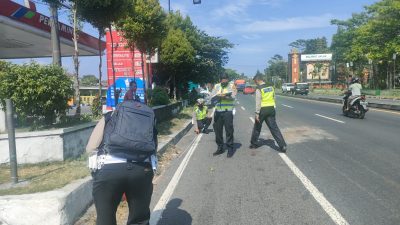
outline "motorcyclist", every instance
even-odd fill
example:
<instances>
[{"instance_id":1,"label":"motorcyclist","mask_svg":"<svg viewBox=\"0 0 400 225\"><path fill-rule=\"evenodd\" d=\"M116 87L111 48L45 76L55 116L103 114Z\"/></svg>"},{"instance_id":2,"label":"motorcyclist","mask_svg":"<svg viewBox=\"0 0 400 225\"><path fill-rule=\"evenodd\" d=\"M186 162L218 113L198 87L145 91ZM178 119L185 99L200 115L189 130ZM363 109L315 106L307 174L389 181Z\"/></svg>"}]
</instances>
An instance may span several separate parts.
<instances>
[{"instance_id":1,"label":"motorcyclist","mask_svg":"<svg viewBox=\"0 0 400 225\"><path fill-rule=\"evenodd\" d=\"M357 97L361 95L362 86L358 77L354 77L351 79L351 83L346 94L350 95L347 100L347 103L346 110L349 110L351 101Z\"/></svg>"}]
</instances>

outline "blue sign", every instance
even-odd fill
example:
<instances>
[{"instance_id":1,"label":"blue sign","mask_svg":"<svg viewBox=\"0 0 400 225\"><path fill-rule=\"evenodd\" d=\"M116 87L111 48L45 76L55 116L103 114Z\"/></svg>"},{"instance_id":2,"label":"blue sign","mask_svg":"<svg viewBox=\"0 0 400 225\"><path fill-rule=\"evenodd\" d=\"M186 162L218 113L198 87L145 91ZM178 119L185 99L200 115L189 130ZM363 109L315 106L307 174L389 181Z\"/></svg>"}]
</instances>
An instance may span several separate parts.
<instances>
[{"instance_id":1,"label":"blue sign","mask_svg":"<svg viewBox=\"0 0 400 225\"><path fill-rule=\"evenodd\" d=\"M135 79L132 78L120 78L116 79L116 90L121 90L120 97L119 95L118 103L122 102L124 98L125 94L129 89L129 83ZM107 94L107 99L106 103L108 107L115 107L114 87L115 86L111 85L108 87ZM135 80L137 84L137 90L136 95L140 96L140 101L144 103L144 83L142 79L140 78L136 78Z\"/></svg>"}]
</instances>

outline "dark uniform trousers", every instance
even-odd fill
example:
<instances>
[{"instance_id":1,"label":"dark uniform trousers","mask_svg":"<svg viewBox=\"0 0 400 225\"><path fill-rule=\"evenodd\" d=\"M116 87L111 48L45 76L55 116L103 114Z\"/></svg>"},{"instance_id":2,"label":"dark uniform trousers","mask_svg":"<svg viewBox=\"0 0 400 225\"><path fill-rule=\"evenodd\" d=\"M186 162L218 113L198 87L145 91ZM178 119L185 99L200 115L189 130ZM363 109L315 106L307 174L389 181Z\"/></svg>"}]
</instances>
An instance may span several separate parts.
<instances>
[{"instance_id":1,"label":"dark uniform trousers","mask_svg":"<svg viewBox=\"0 0 400 225\"><path fill-rule=\"evenodd\" d=\"M214 117L214 125L213 123L214 130L216 137L216 142L218 146L219 149L223 147L224 143L223 136L223 127L225 127L226 137L226 144L229 150L233 150L233 136L234 132L233 121L233 115L232 111L224 111L220 112L216 111Z\"/></svg>"},{"instance_id":2,"label":"dark uniform trousers","mask_svg":"<svg viewBox=\"0 0 400 225\"><path fill-rule=\"evenodd\" d=\"M129 215L127 225L148 225L150 217L150 207L149 209L153 188L152 180L153 178L153 171L150 163L134 163L129 162L125 163L106 164L99 170L93 174L93 196L97 214L97 225L116 225L116 212L124 192L129 206Z\"/></svg>"},{"instance_id":3,"label":"dark uniform trousers","mask_svg":"<svg viewBox=\"0 0 400 225\"><path fill-rule=\"evenodd\" d=\"M258 138L259 138L262 126L262 123L265 121L272 135L280 147L286 146L286 143L276 122L275 113L275 109L272 105L272 107L262 107L260 111L259 118L259 122L255 121L254 127L252 132L251 143L252 144L257 144Z\"/></svg>"},{"instance_id":4,"label":"dark uniform trousers","mask_svg":"<svg viewBox=\"0 0 400 225\"><path fill-rule=\"evenodd\" d=\"M208 117L204 118L203 120L197 120L198 129L201 131L202 129L207 130L211 123L212 119L210 118L206 118Z\"/></svg>"}]
</instances>

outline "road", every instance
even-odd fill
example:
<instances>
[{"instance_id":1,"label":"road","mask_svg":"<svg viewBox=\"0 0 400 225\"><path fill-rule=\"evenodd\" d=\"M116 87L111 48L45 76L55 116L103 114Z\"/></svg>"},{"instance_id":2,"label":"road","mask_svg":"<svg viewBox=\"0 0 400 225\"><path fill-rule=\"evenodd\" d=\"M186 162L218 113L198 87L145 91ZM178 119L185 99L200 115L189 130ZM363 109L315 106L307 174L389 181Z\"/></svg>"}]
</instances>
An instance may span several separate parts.
<instances>
[{"instance_id":1,"label":"road","mask_svg":"<svg viewBox=\"0 0 400 225\"><path fill-rule=\"evenodd\" d=\"M279 96L277 100L277 117L278 123L288 144L287 154L277 152L268 130L264 124L261 136L265 145L255 150L248 149L253 122L250 118L254 116L255 101L253 96L239 95L236 115L234 119L236 152L233 158L229 159L225 155L211 156L216 149L214 133L196 136L191 132L183 138L178 147L186 150L182 156L172 162L165 174L156 182L152 202L152 225L187 225L192 224L213 225L304 224L309 224L394 225L400 224L400 113L371 110L364 120L343 117L340 113L341 105Z\"/></svg>"}]
</instances>

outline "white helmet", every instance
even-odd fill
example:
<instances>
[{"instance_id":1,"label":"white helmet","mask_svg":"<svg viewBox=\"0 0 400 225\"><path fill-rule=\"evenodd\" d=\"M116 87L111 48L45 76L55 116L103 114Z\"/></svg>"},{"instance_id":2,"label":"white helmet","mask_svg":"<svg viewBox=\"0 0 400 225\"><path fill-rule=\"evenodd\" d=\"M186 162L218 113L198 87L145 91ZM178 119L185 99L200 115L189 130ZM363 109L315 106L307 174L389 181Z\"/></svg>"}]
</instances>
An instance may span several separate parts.
<instances>
[{"instance_id":1,"label":"white helmet","mask_svg":"<svg viewBox=\"0 0 400 225\"><path fill-rule=\"evenodd\" d=\"M197 99L198 104L204 104L205 100L202 98L198 98L200 99Z\"/></svg>"}]
</instances>

